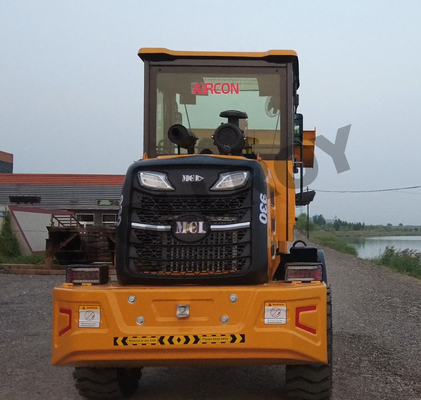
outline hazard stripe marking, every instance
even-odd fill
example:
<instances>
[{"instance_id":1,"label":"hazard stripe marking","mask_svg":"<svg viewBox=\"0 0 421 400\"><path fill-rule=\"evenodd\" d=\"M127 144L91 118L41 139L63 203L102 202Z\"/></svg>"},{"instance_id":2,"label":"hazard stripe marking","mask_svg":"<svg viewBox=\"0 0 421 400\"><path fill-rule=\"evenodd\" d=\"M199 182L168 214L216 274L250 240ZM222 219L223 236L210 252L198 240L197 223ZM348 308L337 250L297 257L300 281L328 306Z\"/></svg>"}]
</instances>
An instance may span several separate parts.
<instances>
[{"instance_id":1,"label":"hazard stripe marking","mask_svg":"<svg viewBox=\"0 0 421 400\"><path fill-rule=\"evenodd\" d=\"M160 346L199 345L231 344L245 343L245 334L211 334L207 335L182 335L160 336L142 336L120 337L114 337L114 346L153 346L157 345Z\"/></svg>"}]
</instances>

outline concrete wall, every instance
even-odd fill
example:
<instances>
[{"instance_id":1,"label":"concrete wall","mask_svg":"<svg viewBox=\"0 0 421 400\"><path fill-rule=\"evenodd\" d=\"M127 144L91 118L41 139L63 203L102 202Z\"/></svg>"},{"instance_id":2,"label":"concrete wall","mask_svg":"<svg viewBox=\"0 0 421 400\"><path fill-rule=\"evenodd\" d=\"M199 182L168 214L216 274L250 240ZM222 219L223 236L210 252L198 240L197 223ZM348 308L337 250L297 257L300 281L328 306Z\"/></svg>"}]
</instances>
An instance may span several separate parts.
<instances>
[{"instance_id":1,"label":"concrete wall","mask_svg":"<svg viewBox=\"0 0 421 400\"><path fill-rule=\"evenodd\" d=\"M11 217L11 228L17 239L19 244L20 251L22 255L29 255L35 252L44 252L46 247L46 240L48 237L48 233L47 226L51 226L51 220L52 214L68 216L71 212L51 210L41 209L29 207L13 206L9 206L9 209Z\"/></svg>"},{"instance_id":2,"label":"concrete wall","mask_svg":"<svg viewBox=\"0 0 421 400\"><path fill-rule=\"evenodd\" d=\"M47 226L51 225L51 214L41 214L28 212L14 211L14 216L26 238L25 242L22 247L21 252L24 255L24 251L29 251L29 255L31 252L41 252L45 251L46 242L45 242L48 236ZM19 242L21 246L21 241L19 241Z\"/></svg>"}]
</instances>

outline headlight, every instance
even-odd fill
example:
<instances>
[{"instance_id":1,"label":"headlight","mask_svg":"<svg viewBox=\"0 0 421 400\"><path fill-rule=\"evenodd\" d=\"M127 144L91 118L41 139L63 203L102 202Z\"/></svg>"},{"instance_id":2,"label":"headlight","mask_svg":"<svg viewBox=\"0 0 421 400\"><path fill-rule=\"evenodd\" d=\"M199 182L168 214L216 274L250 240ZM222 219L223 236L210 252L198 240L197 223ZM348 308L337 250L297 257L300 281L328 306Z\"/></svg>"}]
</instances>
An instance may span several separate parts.
<instances>
[{"instance_id":1,"label":"headlight","mask_svg":"<svg viewBox=\"0 0 421 400\"><path fill-rule=\"evenodd\" d=\"M176 190L171 184L168 179L165 173L146 171L138 173L138 178L141 186L154 190Z\"/></svg>"},{"instance_id":2,"label":"headlight","mask_svg":"<svg viewBox=\"0 0 421 400\"><path fill-rule=\"evenodd\" d=\"M232 172L220 173L218 181L215 184L210 190L230 190L237 189L243 187L247 183L250 173L247 171L235 171L237 172Z\"/></svg>"}]
</instances>

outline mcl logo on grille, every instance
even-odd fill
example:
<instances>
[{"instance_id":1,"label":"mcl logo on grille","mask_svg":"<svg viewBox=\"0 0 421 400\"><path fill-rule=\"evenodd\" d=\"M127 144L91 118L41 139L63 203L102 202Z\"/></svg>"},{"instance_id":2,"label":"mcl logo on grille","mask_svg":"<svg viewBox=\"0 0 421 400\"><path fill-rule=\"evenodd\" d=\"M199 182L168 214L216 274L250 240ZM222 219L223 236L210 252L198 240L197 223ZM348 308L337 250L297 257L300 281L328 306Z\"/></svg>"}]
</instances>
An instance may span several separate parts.
<instances>
[{"instance_id":1,"label":"mcl logo on grille","mask_svg":"<svg viewBox=\"0 0 421 400\"><path fill-rule=\"evenodd\" d=\"M193 215L185 215L187 216L182 216L173 222L171 230L172 234L179 240L185 242L195 242L203 239L209 234L210 230L210 226L208 222L205 218L199 216Z\"/></svg>"}]
</instances>

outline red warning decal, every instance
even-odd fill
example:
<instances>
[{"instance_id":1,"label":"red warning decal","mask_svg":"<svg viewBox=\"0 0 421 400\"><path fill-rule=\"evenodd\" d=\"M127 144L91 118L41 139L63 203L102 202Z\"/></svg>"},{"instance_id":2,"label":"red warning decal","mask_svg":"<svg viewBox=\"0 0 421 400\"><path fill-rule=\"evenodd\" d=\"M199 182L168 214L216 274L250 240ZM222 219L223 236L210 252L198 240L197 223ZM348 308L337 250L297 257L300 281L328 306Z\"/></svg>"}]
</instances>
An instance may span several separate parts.
<instances>
[{"instance_id":1,"label":"red warning decal","mask_svg":"<svg viewBox=\"0 0 421 400\"><path fill-rule=\"evenodd\" d=\"M316 306L308 306L306 307L300 307L296 308L296 314L295 323L296 327L297 327L315 335L316 333L316 329L309 327L300 323L300 314L304 312L313 311L317 310Z\"/></svg>"}]
</instances>

